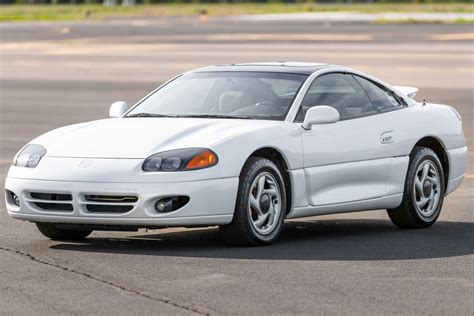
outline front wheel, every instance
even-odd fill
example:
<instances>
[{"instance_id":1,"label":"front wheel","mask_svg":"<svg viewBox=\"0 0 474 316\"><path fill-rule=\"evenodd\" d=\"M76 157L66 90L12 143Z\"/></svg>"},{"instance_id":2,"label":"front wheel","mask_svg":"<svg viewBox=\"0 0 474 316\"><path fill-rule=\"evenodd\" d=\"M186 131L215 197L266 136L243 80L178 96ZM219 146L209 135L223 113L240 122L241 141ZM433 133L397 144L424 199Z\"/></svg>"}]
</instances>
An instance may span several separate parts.
<instances>
[{"instance_id":1,"label":"front wheel","mask_svg":"<svg viewBox=\"0 0 474 316\"><path fill-rule=\"evenodd\" d=\"M84 239L92 233L92 230L76 230L62 229L58 228L54 223L48 223L38 222L36 224L39 231L45 236L53 240L80 240Z\"/></svg>"},{"instance_id":2,"label":"front wheel","mask_svg":"<svg viewBox=\"0 0 474 316\"><path fill-rule=\"evenodd\" d=\"M284 181L282 176L277 166L271 161L265 158L253 157L246 162L240 175L239 190L237 194L237 201L233 219L231 223L220 227L221 234L226 242L233 245L250 246L257 246L269 244L278 238L281 232L286 212L286 195Z\"/></svg>"},{"instance_id":3,"label":"front wheel","mask_svg":"<svg viewBox=\"0 0 474 316\"><path fill-rule=\"evenodd\" d=\"M400 206L394 209L388 210L388 214L392 222L397 226L403 228L424 228L433 225L436 221L441 211L443 203L445 190L445 185L443 169L439 159L434 151L425 147L416 147L410 157L410 164L408 169L404 192L403 200Z\"/></svg>"}]
</instances>

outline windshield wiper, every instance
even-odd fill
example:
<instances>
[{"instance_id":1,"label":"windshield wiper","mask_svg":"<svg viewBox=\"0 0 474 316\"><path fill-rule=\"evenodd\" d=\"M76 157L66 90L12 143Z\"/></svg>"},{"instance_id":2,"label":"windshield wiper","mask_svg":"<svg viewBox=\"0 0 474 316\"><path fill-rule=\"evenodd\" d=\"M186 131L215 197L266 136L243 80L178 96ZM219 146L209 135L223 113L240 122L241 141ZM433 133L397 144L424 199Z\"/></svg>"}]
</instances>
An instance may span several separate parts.
<instances>
[{"instance_id":1,"label":"windshield wiper","mask_svg":"<svg viewBox=\"0 0 474 316\"><path fill-rule=\"evenodd\" d=\"M210 114L194 114L172 115L159 114L151 113L134 113L136 114L132 114L125 116L128 117L156 117L177 118L215 118L236 119L251 119L251 117L250 116L232 115Z\"/></svg>"},{"instance_id":2,"label":"windshield wiper","mask_svg":"<svg viewBox=\"0 0 474 316\"><path fill-rule=\"evenodd\" d=\"M175 118L179 116L175 115L167 115L151 113L135 113L137 114L132 114L125 116L128 117L166 117Z\"/></svg>"},{"instance_id":3,"label":"windshield wiper","mask_svg":"<svg viewBox=\"0 0 474 316\"><path fill-rule=\"evenodd\" d=\"M252 117L243 115L234 115L214 114L190 114L188 115L177 115L177 117L188 118L215 118L234 119L252 119Z\"/></svg>"}]
</instances>

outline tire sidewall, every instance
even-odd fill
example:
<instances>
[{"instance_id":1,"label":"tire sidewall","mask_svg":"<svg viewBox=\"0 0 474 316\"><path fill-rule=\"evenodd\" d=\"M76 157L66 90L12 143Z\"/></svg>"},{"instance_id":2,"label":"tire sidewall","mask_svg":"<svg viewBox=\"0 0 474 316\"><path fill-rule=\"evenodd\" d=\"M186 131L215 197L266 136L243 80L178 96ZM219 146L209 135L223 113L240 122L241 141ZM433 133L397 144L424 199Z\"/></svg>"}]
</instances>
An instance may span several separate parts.
<instances>
[{"instance_id":1,"label":"tire sidewall","mask_svg":"<svg viewBox=\"0 0 474 316\"><path fill-rule=\"evenodd\" d=\"M259 243L268 244L277 238L281 232L286 214L286 192L283 177L275 164L268 160L263 158L257 161L260 163L256 163L251 166L249 181L242 183L241 189L244 193L243 199L240 199L238 207L239 207L245 220L245 224L246 228L256 240ZM278 220L278 222L273 231L268 234L263 235L256 231L251 222L251 219L248 210L249 200L249 196L252 184L258 175L265 172L267 172L273 175L277 181L278 186L281 194L281 208Z\"/></svg>"},{"instance_id":2,"label":"tire sidewall","mask_svg":"<svg viewBox=\"0 0 474 316\"><path fill-rule=\"evenodd\" d=\"M432 150L428 148L423 148L417 152L413 159L411 163L410 173L408 178L407 189L406 193L410 204L413 210L416 219L420 224L425 225L432 225L436 221L440 214L443 205L445 190L445 184L444 171L440 161L436 154ZM422 216L419 212L417 208L414 193L414 182L417 170L421 164L428 160L433 162L437 169L440 180L440 198L436 209L434 213L429 217Z\"/></svg>"}]
</instances>

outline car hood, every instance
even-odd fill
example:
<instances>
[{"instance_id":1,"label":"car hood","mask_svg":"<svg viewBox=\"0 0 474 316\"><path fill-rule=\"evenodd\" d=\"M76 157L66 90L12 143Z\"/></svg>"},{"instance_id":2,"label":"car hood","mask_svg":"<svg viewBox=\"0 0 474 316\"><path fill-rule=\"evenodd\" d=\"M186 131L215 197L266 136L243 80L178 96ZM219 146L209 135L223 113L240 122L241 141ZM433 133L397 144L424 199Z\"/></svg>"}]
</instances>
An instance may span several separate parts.
<instances>
[{"instance_id":1,"label":"car hood","mask_svg":"<svg viewBox=\"0 0 474 316\"><path fill-rule=\"evenodd\" d=\"M31 142L42 145L47 149L46 156L53 157L113 158L131 158L142 159L159 152L180 148L199 147L209 147L233 136L259 129L265 128L284 123L276 121L229 119L168 118L120 118L118 119L107 119L63 127L44 134Z\"/></svg>"}]
</instances>

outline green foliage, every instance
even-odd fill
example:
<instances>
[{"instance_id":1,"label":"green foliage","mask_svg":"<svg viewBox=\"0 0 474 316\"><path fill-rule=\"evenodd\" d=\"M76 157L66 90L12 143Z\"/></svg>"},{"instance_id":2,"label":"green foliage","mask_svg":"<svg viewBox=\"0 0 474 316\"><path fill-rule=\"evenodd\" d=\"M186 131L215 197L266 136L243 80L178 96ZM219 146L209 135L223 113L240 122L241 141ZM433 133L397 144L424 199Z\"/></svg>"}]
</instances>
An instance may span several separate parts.
<instances>
[{"instance_id":1,"label":"green foliage","mask_svg":"<svg viewBox=\"0 0 474 316\"><path fill-rule=\"evenodd\" d=\"M245 14L284 13L311 12L339 12L337 11L372 13L391 12L463 12L470 13L474 11L474 3L400 3L348 4L325 4L309 2L291 3L274 2L270 3L250 3L246 2L238 3L164 3L156 5L150 4L142 4L132 7L124 7L119 5L112 7L106 7L99 4L89 4L98 0L79 0L88 2L85 4L73 5L63 4L53 5L49 4L23 5L0 5L0 21L30 21L43 20L47 21L62 20L77 20L100 19L118 16L196 16L205 11L211 16ZM457 21L457 23L473 23L469 20ZM60 3L66 0L54 0ZM156 1L154 0L139 0L143 1Z\"/></svg>"}]
</instances>

